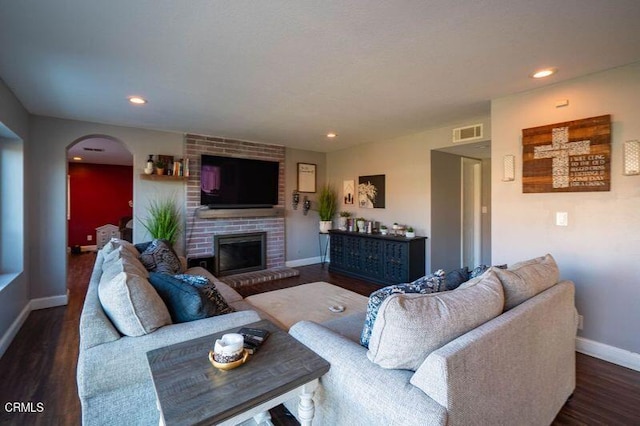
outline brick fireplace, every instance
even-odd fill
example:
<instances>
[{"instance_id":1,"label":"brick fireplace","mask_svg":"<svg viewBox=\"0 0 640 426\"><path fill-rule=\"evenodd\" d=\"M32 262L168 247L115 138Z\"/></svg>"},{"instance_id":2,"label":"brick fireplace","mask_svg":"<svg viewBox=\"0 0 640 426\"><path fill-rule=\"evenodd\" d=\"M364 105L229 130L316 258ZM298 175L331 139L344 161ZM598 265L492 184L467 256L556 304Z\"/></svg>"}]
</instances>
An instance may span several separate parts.
<instances>
[{"instance_id":1,"label":"brick fireplace","mask_svg":"<svg viewBox=\"0 0 640 426\"><path fill-rule=\"evenodd\" d=\"M238 217L211 218L199 218L197 212L200 207L200 161L203 154L276 161L280 161L278 204L284 207L285 197L285 148L280 146L192 134L186 134L185 139L185 152L189 162L190 176L187 181L186 202L186 249L187 257L192 258L209 257L214 255L214 235L222 235L258 232L266 232L266 268L284 266L285 260L285 228L284 217L253 217L242 211L238 211Z\"/></svg>"}]
</instances>

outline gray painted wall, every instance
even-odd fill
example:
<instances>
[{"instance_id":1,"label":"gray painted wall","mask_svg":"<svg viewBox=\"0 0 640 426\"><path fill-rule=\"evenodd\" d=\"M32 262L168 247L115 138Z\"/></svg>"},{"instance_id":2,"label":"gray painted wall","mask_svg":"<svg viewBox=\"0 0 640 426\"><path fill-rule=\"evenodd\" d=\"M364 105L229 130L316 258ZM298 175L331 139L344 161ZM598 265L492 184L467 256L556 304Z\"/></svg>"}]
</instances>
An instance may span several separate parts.
<instances>
[{"instance_id":1,"label":"gray painted wall","mask_svg":"<svg viewBox=\"0 0 640 426\"><path fill-rule=\"evenodd\" d=\"M4 338L6 334L28 303L28 271L21 272L0 278L3 283L0 289L0 342L3 346L9 343ZM28 114L22 105L4 83L0 79L0 127L4 127L3 136L16 136L23 141L21 142L23 150L28 137ZM27 268L28 262L25 251L26 235L26 229L20 245L23 252L24 268ZM27 207L26 202L23 208L22 221L26 224L26 211Z\"/></svg>"},{"instance_id":2,"label":"gray painted wall","mask_svg":"<svg viewBox=\"0 0 640 426\"><path fill-rule=\"evenodd\" d=\"M460 218L461 212L461 198L460 194L461 184L461 165L460 156L433 150L431 154L431 256L432 270L443 269L447 271L460 268L461 240Z\"/></svg>"},{"instance_id":3,"label":"gray painted wall","mask_svg":"<svg viewBox=\"0 0 640 426\"><path fill-rule=\"evenodd\" d=\"M640 255L640 176L622 176L622 146L625 140L640 139L640 63L549 86L541 89L495 100L492 104L492 161L495 172L492 177L493 217L492 245L494 263L509 263L549 253L555 257L559 265L562 278L573 280L576 285L576 301L578 310L584 317L584 328L578 336L640 354L640 341L638 327L640 323L640 270L637 266ZM596 116L612 114L611 192L522 194L521 134L522 129ZM516 155L516 182L501 182L501 163L504 155ZM555 212L568 212L568 227L555 226ZM560 99L569 99L569 106L557 109L554 102Z\"/></svg>"},{"instance_id":4,"label":"gray painted wall","mask_svg":"<svg viewBox=\"0 0 640 426\"><path fill-rule=\"evenodd\" d=\"M326 168L326 153L298 150L287 148L286 153L286 188L285 197L286 201L285 208L286 219L285 223L286 229L286 261L291 262L299 260L316 258L320 256L318 239L319 225L319 217L314 205L317 200L318 193L301 193L299 206L297 210L292 209L292 192L297 189L297 162L317 164L317 185L318 191L325 182ZM305 217L303 213L302 201L306 195L312 202L312 208Z\"/></svg>"}]
</instances>

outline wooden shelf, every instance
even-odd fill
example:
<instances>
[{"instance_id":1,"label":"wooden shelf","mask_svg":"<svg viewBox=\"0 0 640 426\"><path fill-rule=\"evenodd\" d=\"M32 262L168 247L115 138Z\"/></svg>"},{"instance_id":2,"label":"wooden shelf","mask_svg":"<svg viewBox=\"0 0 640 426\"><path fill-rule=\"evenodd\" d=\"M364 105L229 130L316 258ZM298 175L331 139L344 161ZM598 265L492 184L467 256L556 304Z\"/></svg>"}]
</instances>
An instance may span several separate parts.
<instances>
[{"instance_id":1,"label":"wooden shelf","mask_svg":"<svg viewBox=\"0 0 640 426\"><path fill-rule=\"evenodd\" d=\"M207 219L232 218L251 217L284 217L284 207L274 207L272 208L258 208L236 209L213 209L201 208L197 210L196 214L198 218Z\"/></svg>"},{"instance_id":2,"label":"wooden shelf","mask_svg":"<svg viewBox=\"0 0 640 426\"><path fill-rule=\"evenodd\" d=\"M144 180L170 181L185 181L189 178L187 176L183 176L163 175L152 174L148 175L143 173L144 174L140 174L141 179Z\"/></svg>"}]
</instances>

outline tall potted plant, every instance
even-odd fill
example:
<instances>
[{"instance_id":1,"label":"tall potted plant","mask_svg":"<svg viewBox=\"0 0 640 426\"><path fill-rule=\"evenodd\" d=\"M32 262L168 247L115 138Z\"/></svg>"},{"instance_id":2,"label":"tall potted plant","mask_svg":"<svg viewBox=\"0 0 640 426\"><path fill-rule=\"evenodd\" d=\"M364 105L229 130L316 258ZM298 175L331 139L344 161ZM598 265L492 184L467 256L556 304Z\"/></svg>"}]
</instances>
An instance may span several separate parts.
<instances>
[{"instance_id":1,"label":"tall potted plant","mask_svg":"<svg viewBox=\"0 0 640 426\"><path fill-rule=\"evenodd\" d=\"M178 207L173 199L169 198L160 200L152 200L149 205L148 216L140 222L147 230L153 239L162 239L167 240L174 246L181 229L181 215Z\"/></svg>"},{"instance_id":2,"label":"tall potted plant","mask_svg":"<svg viewBox=\"0 0 640 426\"><path fill-rule=\"evenodd\" d=\"M330 184L326 184L321 189L319 194L318 205L319 205L318 209L320 220L320 233L327 233L332 227L332 221L337 209L337 194L334 188Z\"/></svg>"}]
</instances>

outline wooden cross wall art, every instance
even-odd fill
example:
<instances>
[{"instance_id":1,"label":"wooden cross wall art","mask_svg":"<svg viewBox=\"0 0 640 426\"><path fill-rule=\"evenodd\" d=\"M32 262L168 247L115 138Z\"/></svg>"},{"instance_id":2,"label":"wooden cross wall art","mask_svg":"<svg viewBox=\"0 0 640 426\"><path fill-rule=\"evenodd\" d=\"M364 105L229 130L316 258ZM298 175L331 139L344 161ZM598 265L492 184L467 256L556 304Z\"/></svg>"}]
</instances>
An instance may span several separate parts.
<instances>
[{"instance_id":1,"label":"wooden cross wall art","mask_svg":"<svg viewBox=\"0 0 640 426\"><path fill-rule=\"evenodd\" d=\"M523 129L523 193L610 191L611 129L611 115L595 117L527 129Z\"/></svg>"}]
</instances>

